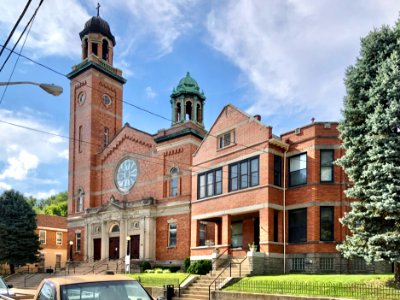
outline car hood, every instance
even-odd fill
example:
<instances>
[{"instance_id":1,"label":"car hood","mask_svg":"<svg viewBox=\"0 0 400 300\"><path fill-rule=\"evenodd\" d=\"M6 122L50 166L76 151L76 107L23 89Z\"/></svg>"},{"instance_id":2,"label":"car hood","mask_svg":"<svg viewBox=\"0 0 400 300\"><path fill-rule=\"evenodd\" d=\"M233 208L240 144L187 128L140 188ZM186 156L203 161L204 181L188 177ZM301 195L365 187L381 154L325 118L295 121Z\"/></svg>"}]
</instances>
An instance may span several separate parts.
<instances>
[{"instance_id":1,"label":"car hood","mask_svg":"<svg viewBox=\"0 0 400 300\"><path fill-rule=\"evenodd\" d=\"M10 295L8 296L14 295L14 292L9 289L8 290L3 288L0 288L0 295Z\"/></svg>"}]
</instances>

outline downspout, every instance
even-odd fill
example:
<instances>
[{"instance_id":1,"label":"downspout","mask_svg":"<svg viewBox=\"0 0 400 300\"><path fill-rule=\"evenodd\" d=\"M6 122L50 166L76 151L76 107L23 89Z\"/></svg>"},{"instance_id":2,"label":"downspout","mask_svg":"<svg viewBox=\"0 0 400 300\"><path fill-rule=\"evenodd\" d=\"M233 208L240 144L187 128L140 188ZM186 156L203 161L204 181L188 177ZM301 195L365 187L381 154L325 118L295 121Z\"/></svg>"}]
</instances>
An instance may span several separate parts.
<instances>
[{"instance_id":1,"label":"downspout","mask_svg":"<svg viewBox=\"0 0 400 300\"><path fill-rule=\"evenodd\" d=\"M284 274L286 274L286 167L287 161L286 157L288 149L286 149L284 153L284 169L283 188L283 260Z\"/></svg>"}]
</instances>

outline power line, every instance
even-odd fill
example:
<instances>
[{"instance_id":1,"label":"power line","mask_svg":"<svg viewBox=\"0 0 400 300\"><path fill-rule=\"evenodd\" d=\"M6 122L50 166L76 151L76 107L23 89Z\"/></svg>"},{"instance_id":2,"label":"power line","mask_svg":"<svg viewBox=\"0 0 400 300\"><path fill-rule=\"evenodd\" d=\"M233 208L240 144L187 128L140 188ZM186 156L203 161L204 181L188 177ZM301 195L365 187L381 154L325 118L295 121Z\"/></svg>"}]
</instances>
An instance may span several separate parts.
<instances>
[{"instance_id":1,"label":"power line","mask_svg":"<svg viewBox=\"0 0 400 300\"><path fill-rule=\"evenodd\" d=\"M36 11L32 19L31 19L29 28L22 46L20 50L20 52L21 54L23 50L30 32L36 15ZM15 70L20 58L20 56L18 56L15 62L11 73L8 79L8 83L10 83L12 77L15 71ZM2 104L4 97L8 88L8 84L7 84L4 89L2 95L0 99L0 105ZM22 38L22 35L21 36Z\"/></svg>"},{"instance_id":2,"label":"power line","mask_svg":"<svg viewBox=\"0 0 400 300\"><path fill-rule=\"evenodd\" d=\"M29 7L32 0L28 0L28 1L24 9L18 19L11 31L5 43L0 51L0 58L5 48L8 44L14 33L19 24L26 12L28 8Z\"/></svg>"},{"instance_id":3,"label":"power line","mask_svg":"<svg viewBox=\"0 0 400 300\"><path fill-rule=\"evenodd\" d=\"M19 42L27 29L32 22L33 24L33 20L34 20L39 9L43 2L43 0L41 0L39 4L34 13L29 21L26 25L23 31L17 41L14 45L11 52L9 54L3 64L1 68L0 67L0 72L2 71L4 67L11 55L14 51Z\"/></svg>"},{"instance_id":4,"label":"power line","mask_svg":"<svg viewBox=\"0 0 400 300\"><path fill-rule=\"evenodd\" d=\"M157 113L155 113L149 110L122 99L116 98L114 99L117 101L119 101L123 103L133 107L137 109L162 119L172 122L172 120ZM38 65L59 75L68 79L67 75L48 66L34 60L24 55L16 53L12 50L8 48L6 48L6 49L15 54L21 56L26 59ZM262 148L257 148L257 146L250 146L240 143L235 142L237 146L238 145L242 146L246 149L253 149L257 151L259 151L263 153L270 153ZM93 90L101 92L103 91L86 83L86 87L87 86ZM220 137L218 136L213 135L208 132L204 138L207 138L207 136L210 136L216 138ZM76 79L72 79L71 82L75 82L81 84L82 82ZM308 161L300 160L299 158L299 161L307 162Z\"/></svg>"}]
</instances>

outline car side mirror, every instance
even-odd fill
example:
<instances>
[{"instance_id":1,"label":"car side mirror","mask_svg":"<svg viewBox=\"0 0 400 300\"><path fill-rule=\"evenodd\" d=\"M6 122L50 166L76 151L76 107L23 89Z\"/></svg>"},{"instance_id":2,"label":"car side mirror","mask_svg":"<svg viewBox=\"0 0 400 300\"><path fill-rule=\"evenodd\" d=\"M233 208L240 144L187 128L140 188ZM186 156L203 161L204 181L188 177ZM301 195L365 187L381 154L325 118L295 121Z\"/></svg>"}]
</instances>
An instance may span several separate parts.
<instances>
[{"instance_id":1,"label":"car side mirror","mask_svg":"<svg viewBox=\"0 0 400 300\"><path fill-rule=\"evenodd\" d=\"M9 288L13 288L13 285L12 284L8 284L7 287Z\"/></svg>"}]
</instances>

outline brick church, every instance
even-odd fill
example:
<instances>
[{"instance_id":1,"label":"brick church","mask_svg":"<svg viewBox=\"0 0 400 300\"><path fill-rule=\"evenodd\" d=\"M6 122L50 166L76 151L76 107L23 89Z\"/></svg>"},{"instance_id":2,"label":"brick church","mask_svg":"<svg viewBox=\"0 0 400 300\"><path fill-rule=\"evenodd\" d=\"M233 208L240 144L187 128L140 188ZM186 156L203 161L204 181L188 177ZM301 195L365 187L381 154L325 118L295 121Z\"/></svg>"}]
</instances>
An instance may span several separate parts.
<instances>
[{"instance_id":1,"label":"brick church","mask_svg":"<svg viewBox=\"0 0 400 300\"><path fill-rule=\"evenodd\" d=\"M260 116L250 116L232 105L226 105L208 132L204 129L203 117L206 97L189 73L181 79L170 96L172 123L170 128L160 130L154 134L141 131L122 121L123 109L123 86L126 82L121 71L113 66L113 58L116 41L107 22L98 16L90 19L79 34L82 42L82 61L73 67L68 76L71 81L70 100L70 120L68 230L75 260L119 259L125 257L128 245L132 260L147 260L156 264L180 265L187 256L194 260L213 257L217 251L227 257L245 257L254 243L256 251L252 258L258 261L259 273L306 272L321 272L378 271L375 266L368 267L361 260L347 261L336 251L336 245L345 239L348 232L339 222L339 218L350 208L348 199L344 195L347 179L343 171L332 162L343 154L336 122L314 122L278 136L272 133L272 127L262 124Z\"/></svg>"}]
</instances>

